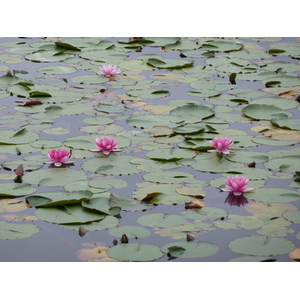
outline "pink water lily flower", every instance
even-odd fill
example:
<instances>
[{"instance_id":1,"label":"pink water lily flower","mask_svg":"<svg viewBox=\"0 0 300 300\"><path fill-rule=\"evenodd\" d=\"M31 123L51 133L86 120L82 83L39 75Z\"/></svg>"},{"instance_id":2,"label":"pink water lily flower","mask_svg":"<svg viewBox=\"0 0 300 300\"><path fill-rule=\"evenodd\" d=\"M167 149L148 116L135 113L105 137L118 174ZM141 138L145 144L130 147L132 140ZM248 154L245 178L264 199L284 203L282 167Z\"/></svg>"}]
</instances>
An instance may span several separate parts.
<instances>
[{"instance_id":1,"label":"pink water lily flower","mask_svg":"<svg viewBox=\"0 0 300 300\"><path fill-rule=\"evenodd\" d=\"M248 188L247 185L249 181L250 180L243 176L234 176L231 178L227 177L227 178L225 181L226 186L225 188L221 188L221 190L231 192L236 196L242 195L243 193L252 191L255 188Z\"/></svg>"},{"instance_id":2,"label":"pink water lily flower","mask_svg":"<svg viewBox=\"0 0 300 300\"><path fill-rule=\"evenodd\" d=\"M216 149L210 150L207 151L210 152L219 152L225 154L233 153L234 152L228 149L229 148L234 144L233 140L227 137L216 137L209 143Z\"/></svg>"},{"instance_id":3,"label":"pink water lily flower","mask_svg":"<svg viewBox=\"0 0 300 300\"><path fill-rule=\"evenodd\" d=\"M67 163L67 160L70 156L71 153L68 151L64 149L53 149L49 151L48 152L48 157L50 160L50 162L45 162L49 164L54 164L55 167L59 167L63 165L64 164L71 164L75 163L72 161L68 161Z\"/></svg>"},{"instance_id":4,"label":"pink water lily flower","mask_svg":"<svg viewBox=\"0 0 300 300\"><path fill-rule=\"evenodd\" d=\"M96 147L97 145L98 149L93 149L89 151L98 152L102 151L104 155L109 155L111 151L120 151L116 149L115 149L118 144L116 141L116 139L108 137L103 137L99 138L97 138L95 139Z\"/></svg>"},{"instance_id":5,"label":"pink water lily flower","mask_svg":"<svg viewBox=\"0 0 300 300\"><path fill-rule=\"evenodd\" d=\"M118 75L120 74L120 69L118 69L116 65L112 65L111 64L107 65L103 65L102 67L98 67L100 68L100 73L103 75L108 76L106 77Z\"/></svg>"}]
</instances>

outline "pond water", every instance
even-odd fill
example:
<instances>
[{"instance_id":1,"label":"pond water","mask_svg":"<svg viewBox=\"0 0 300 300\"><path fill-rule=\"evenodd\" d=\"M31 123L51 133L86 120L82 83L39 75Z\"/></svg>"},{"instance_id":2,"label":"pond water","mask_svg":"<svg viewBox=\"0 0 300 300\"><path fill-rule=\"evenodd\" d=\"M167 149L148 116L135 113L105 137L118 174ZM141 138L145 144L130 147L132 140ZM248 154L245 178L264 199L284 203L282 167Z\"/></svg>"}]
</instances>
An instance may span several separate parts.
<instances>
[{"instance_id":1,"label":"pond water","mask_svg":"<svg viewBox=\"0 0 300 300\"><path fill-rule=\"evenodd\" d=\"M299 102L295 101L300 89L299 38L123 38L7 38L0 39L0 182L1 186L0 215L0 262L46 262L111 261L198 262L261 261L293 262L299 259L300 223L299 157L300 153ZM249 186L256 189L237 199L220 190L224 186L226 177L243 175L250 179ZM46 164L48 151L55 148L71 149L73 165L53 169ZM212 148L209 142L216 136L229 136L235 143L231 149L235 152L222 157L206 151ZM103 136L116 137L120 151L106 155L88 151L95 148L94 139ZM106 64L116 64L121 71L120 75L109 78L99 74L99 67ZM15 183L15 169L22 163L24 170L21 182ZM40 105L23 106L29 100L39 100ZM196 203L196 208L187 207L187 203ZM246 166L255 161L255 168ZM128 239L128 243L123 242L124 233ZM88 232L81 235L81 227Z\"/></svg>"}]
</instances>

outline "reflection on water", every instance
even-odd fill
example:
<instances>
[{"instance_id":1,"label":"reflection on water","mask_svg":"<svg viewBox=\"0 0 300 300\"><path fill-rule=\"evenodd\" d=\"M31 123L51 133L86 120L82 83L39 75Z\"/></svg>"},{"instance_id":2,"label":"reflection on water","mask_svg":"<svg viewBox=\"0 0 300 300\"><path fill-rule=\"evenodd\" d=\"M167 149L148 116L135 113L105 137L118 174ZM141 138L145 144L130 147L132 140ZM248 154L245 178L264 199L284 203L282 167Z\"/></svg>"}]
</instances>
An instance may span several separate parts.
<instances>
[{"instance_id":1,"label":"reflection on water","mask_svg":"<svg viewBox=\"0 0 300 300\"><path fill-rule=\"evenodd\" d=\"M229 193L225 201L225 203L227 203L231 206L239 206L237 207L243 206L248 203L248 201L246 197L242 194L243 195L236 196L232 193Z\"/></svg>"}]
</instances>

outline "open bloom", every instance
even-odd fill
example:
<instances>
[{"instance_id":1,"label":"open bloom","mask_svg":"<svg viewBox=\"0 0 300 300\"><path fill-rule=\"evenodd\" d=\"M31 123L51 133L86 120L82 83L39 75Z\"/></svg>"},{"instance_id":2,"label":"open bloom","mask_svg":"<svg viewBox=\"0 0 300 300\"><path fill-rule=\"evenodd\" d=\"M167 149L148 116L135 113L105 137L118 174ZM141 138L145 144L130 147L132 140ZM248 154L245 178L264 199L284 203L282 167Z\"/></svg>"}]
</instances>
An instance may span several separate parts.
<instances>
[{"instance_id":1,"label":"open bloom","mask_svg":"<svg viewBox=\"0 0 300 300\"><path fill-rule=\"evenodd\" d=\"M111 151L119 151L115 149L118 144L116 141L116 139L108 137L103 137L99 138L96 138L95 141L96 145L98 148L99 149L95 149L89 150L94 152L98 152L102 151L104 155L109 155Z\"/></svg>"},{"instance_id":2,"label":"open bloom","mask_svg":"<svg viewBox=\"0 0 300 300\"><path fill-rule=\"evenodd\" d=\"M225 188L221 188L221 190L231 192L236 196L242 195L243 193L248 192L254 190L254 188L248 188L247 185L249 181L250 180L243 176L234 176L231 178L227 177L226 181L225 182L226 186Z\"/></svg>"},{"instance_id":3,"label":"open bloom","mask_svg":"<svg viewBox=\"0 0 300 300\"><path fill-rule=\"evenodd\" d=\"M48 157L50 160L50 162L47 162L45 163L54 164L55 167L59 167L63 165L64 164L71 164L74 162L72 161L68 161L70 162L65 161L70 157L70 152L64 149L53 149L49 151L48 152Z\"/></svg>"},{"instance_id":4,"label":"open bloom","mask_svg":"<svg viewBox=\"0 0 300 300\"><path fill-rule=\"evenodd\" d=\"M100 73L103 75L108 76L106 77L113 76L120 74L120 69L118 69L116 65L112 65L111 64L107 65L103 65L102 67L98 67L100 68Z\"/></svg>"},{"instance_id":5,"label":"open bloom","mask_svg":"<svg viewBox=\"0 0 300 300\"><path fill-rule=\"evenodd\" d=\"M229 148L234 144L233 140L227 137L216 137L209 143L216 149L210 150L207 151L210 152L219 152L224 154L228 154L231 152L233 152L228 149Z\"/></svg>"}]
</instances>

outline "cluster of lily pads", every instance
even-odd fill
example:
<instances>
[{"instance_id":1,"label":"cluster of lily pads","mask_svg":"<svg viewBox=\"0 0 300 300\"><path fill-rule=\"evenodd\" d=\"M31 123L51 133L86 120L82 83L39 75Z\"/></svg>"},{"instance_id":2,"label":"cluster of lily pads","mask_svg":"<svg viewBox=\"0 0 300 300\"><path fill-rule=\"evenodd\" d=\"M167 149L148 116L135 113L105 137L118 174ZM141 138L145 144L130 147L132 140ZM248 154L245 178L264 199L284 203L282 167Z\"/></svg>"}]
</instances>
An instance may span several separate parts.
<instances>
[{"instance_id":1,"label":"cluster of lily pads","mask_svg":"<svg viewBox=\"0 0 300 300\"><path fill-rule=\"evenodd\" d=\"M293 146L300 141L299 119L295 114L299 109L299 102L295 100L299 91L299 64L275 59L283 55L293 60L299 59L299 43L274 43L268 51L258 44L264 39L254 38L243 41L239 39L185 38L134 38L113 40L100 38L41 39L30 43L25 40L0 44L6 51L0 54L0 62L12 64L24 61L50 65L37 68L38 75L34 77L29 71L8 70L7 65L0 65L0 71L5 73L0 79L0 95L3 114L1 118L0 149L2 161L1 198L26 197L26 202L35 209L36 218L70 229L96 231L107 229L112 236L121 238L125 234L130 242L110 247L102 246L92 251L103 250L112 260L155 260L167 253L173 257L190 258L218 255L219 247L212 243L194 241L199 234L217 229L257 229L258 235L234 240L227 246L234 252L264 260L270 255L285 254L295 249L297 245L282 237L295 232L287 227L299 221L299 211L289 203L299 201L299 147ZM129 211L146 212L160 205L184 205L181 215L148 213L142 215L136 220L142 226L122 227L117 215ZM253 216L231 214L210 204L210 195L205 193L206 186L230 192L222 201L233 206L243 206L250 211L255 211ZM131 242L131 238L142 238L151 234L146 227L151 227L158 235L184 240L189 233L188 241L178 241L161 247ZM140 174L143 182L137 182L131 198L122 196L122 189L130 188L125 177ZM267 179L294 180L288 188L264 188ZM23 169L16 182L6 182L19 174L6 178L7 172L16 170L21 164ZM38 231L35 225L3 222L2 227L32 225L32 234ZM189 89L183 99L175 95L180 86ZM239 88L242 82L260 84L260 88ZM81 161L72 168L67 167L71 154L73 160ZM52 188L49 192L37 193L39 186ZM257 147L275 148L269 151L251 150ZM259 245L260 251L253 249L249 245ZM43 167L48 161L55 167ZM9 161L9 156L22 158ZM264 211L267 205L270 211ZM78 123L78 130L73 129Z\"/></svg>"}]
</instances>

